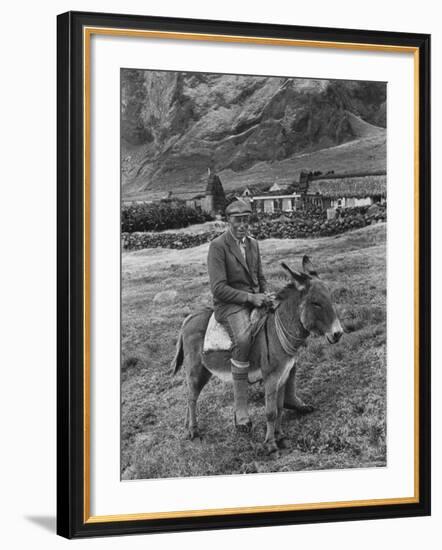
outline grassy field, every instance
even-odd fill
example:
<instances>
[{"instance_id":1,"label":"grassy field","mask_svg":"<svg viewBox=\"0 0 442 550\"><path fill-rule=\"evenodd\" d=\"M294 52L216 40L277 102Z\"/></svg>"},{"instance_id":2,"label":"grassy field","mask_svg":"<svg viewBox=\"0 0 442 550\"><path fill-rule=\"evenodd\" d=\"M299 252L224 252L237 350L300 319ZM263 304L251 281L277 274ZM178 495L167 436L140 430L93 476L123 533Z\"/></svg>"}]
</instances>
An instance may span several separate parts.
<instances>
[{"instance_id":1,"label":"grassy field","mask_svg":"<svg viewBox=\"0 0 442 550\"><path fill-rule=\"evenodd\" d=\"M270 239L260 242L264 268L271 290L280 289L285 283L285 274L279 263L282 259L298 270L303 255L308 253L323 279L328 282L346 333L338 344L331 346L322 338L309 338L307 347L299 352L297 366L299 395L316 406L313 413L302 416L292 411L284 411L284 425L291 445L277 460L267 457L263 443L265 429L264 390L260 382L250 387L250 410L254 428L250 435L236 435L232 420L232 386L213 378L204 389L199 400L199 423L203 436L202 442L193 442L185 438L184 419L186 403L186 386L183 369L175 378L171 376L169 365L174 354L177 335L184 317L193 310L211 302L206 265L208 244L184 250L148 249L123 254L122 295L122 373L121 475L123 479L164 478L207 475L386 466L386 224L378 224L337 236L317 239L283 240Z\"/></svg>"}]
</instances>

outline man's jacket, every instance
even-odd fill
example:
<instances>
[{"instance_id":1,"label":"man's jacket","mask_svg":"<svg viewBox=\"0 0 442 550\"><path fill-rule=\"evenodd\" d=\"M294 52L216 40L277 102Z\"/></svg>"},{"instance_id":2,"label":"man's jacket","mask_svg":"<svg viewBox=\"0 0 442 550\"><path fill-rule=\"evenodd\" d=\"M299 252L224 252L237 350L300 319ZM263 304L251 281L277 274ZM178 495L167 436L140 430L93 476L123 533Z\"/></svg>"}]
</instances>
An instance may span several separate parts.
<instances>
[{"instance_id":1,"label":"man's jacket","mask_svg":"<svg viewBox=\"0 0 442 550\"><path fill-rule=\"evenodd\" d=\"M262 293L266 291L266 281L263 274L258 242L252 237L246 237L246 258L245 260L237 242L229 230L211 241L208 254L208 269L211 289L213 297L215 316L219 322L229 315L245 307L251 306L248 302L248 293Z\"/></svg>"}]
</instances>

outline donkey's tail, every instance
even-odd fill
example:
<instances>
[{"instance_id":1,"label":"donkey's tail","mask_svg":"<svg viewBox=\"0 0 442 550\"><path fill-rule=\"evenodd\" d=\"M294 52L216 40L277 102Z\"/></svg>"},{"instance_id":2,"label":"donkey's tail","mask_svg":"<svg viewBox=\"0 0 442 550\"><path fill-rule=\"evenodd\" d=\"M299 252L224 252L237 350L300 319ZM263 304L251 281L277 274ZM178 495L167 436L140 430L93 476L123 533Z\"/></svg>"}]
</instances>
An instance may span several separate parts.
<instances>
[{"instance_id":1,"label":"donkey's tail","mask_svg":"<svg viewBox=\"0 0 442 550\"><path fill-rule=\"evenodd\" d=\"M178 340L176 344L176 352L174 357L171 363L172 375L176 375L180 369L183 363L184 354L183 347L183 330L181 329L179 333Z\"/></svg>"},{"instance_id":2,"label":"donkey's tail","mask_svg":"<svg viewBox=\"0 0 442 550\"><path fill-rule=\"evenodd\" d=\"M184 356L183 341L183 333L184 327L186 323L190 318L194 316L194 314L189 314L184 320L181 327L176 345L176 352L174 357L171 363L172 375L175 375L180 369L183 363Z\"/></svg>"},{"instance_id":3,"label":"donkey's tail","mask_svg":"<svg viewBox=\"0 0 442 550\"><path fill-rule=\"evenodd\" d=\"M172 375L175 375L180 369L183 363L184 359L184 346L183 348L184 335L183 334L186 323L190 320L204 313L206 320L206 328L209 318L213 311L213 309L209 307L202 308L203 309L193 313L189 314L184 320L181 327L176 345L176 350L175 355L171 363Z\"/></svg>"}]
</instances>

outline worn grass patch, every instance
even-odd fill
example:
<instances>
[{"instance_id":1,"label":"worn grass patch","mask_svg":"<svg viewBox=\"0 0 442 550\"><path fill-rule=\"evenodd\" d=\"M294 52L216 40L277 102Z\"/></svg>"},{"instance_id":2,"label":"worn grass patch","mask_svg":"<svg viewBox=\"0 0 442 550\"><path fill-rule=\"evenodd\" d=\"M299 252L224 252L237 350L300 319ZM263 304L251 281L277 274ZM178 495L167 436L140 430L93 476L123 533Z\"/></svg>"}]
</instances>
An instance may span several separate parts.
<instances>
[{"instance_id":1,"label":"worn grass patch","mask_svg":"<svg viewBox=\"0 0 442 550\"><path fill-rule=\"evenodd\" d=\"M379 224L339 236L307 240L268 240L260 242L264 268L271 290L276 290L286 283L279 261L283 260L298 269L303 254L309 254L323 279L328 282L346 333L338 344L330 347L323 338L309 338L307 347L300 350L297 362L297 375L300 395L316 407L313 413L303 416L291 411L285 411L284 424L291 445L280 458L272 459L266 455L263 443L265 430L264 389L260 383L250 386L250 411L254 426L251 434L239 437L233 429L232 386L213 378L204 389L199 400L199 422L203 437L202 442L191 442L185 438L184 419L186 403L186 387L183 370L175 377L171 376L169 365L174 354L177 335L183 319L193 309L211 302L206 265L208 245L182 251L157 249L123 253L122 320L122 377L121 475L123 479L158 478L386 466L386 224Z\"/></svg>"}]
</instances>

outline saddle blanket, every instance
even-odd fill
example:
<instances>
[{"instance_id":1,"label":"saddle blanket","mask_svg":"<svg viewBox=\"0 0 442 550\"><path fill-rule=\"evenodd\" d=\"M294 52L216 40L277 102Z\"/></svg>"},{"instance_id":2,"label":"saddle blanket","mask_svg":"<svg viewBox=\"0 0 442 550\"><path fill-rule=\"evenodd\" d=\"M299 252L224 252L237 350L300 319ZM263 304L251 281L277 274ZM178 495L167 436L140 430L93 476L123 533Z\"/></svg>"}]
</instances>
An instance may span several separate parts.
<instances>
[{"instance_id":1,"label":"saddle blanket","mask_svg":"<svg viewBox=\"0 0 442 550\"><path fill-rule=\"evenodd\" d=\"M232 343L231 339L226 329L221 324L216 321L214 312L212 313L206 331L203 347L203 352L212 351L220 351L222 350L227 351L231 349Z\"/></svg>"},{"instance_id":2,"label":"saddle blanket","mask_svg":"<svg viewBox=\"0 0 442 550\"><path fill-rule=\"evenodd\" d=\"M212 313L206 331L203 347L203 352L214 351L229 351L232 346L232 341L226 329L221 324L216 321L214 312ZM250 317L252 328L252 334L255 336L260 327L261 328L265 313L262 309L254 308Z\"/></svg>"}]
</instances>

